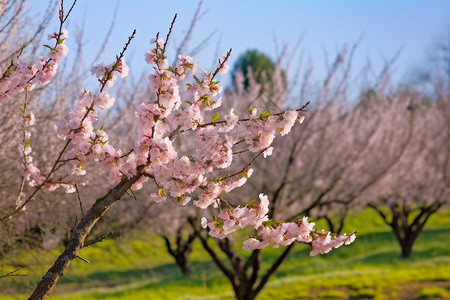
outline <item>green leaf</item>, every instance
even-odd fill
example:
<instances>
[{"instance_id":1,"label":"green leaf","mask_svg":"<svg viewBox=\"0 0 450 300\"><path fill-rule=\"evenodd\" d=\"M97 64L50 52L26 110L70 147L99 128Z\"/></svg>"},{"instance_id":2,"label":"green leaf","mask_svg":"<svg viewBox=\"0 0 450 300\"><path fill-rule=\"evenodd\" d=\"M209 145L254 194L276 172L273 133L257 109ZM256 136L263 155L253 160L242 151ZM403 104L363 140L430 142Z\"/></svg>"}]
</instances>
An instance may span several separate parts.
<instances>
[{"instance_id":1,"label":"green leaf","mask_svg":"<svg viewBox=\"0 0 450 300\"><path fill-rule=\"evenodd\" d=\"M242 172L242 174L244 177L244 178L248 179L249 177L248 178L248 173L246 172Z\"/></svg>"},{"instance_id":2,"label":"green leaf","mask_svg":"<svg viewBox=\"0 0 450 300\"><path fill-rule=\"evenodd\" d=\"M216 112L213 116L212 119L211 123L212 122L213 122L219 118L220 116L220 114Z\"/></svg>"},{"instance_id":3,"label":"green leaf","mask_svg":"<svg viewBox=\"0 0 450 300\"><path fill-rule=\"evenodd\" d=\"M267 112L265 111L261 113L259 117L262 118L266 118L272 115L272 113L271 112Z\"/></svg>"},{"instance_id":4,"label":"green leaf","mask_svg":"<svg viewBox=\"0 0 450 300\"><path fill-rule=\"evenodd\" d=\"M80 169L85 170L84 164L85 163L81 162L77 164L77 168L82 168Z\"/></svg>"},{"instance_id":5,"label":"green leaf","mask_svg":"<svg viewBox=\"0 0 450 300\"><path fill-rule=\"evenodd\" d=\"M44 44L43 46L50 49L50 50L54 50L51 46Z\"/></svg>"},{"instance_id":6,"label":"green leaf","mask_svg":"<svg viewBox=\"0 0 450 300\"><path fill-rule=\"evenodd\" d=\"M158 188L157 192L156 193L156 194L161 196L166 197L167 195L164 189L162 188Z\"/></svg>"},{"instance_id":7,"label":"green leaf","mask_svg":"<svg viewBox=\"0 0 450 300\"><path fill-rule=\"evenodd\" d=\"M274 229L274 228L273 224L277 222L276 221L271 219L270 219L266 221L263 221L263 225L264 227L268 227L272 229Z\"/></svg>"},{"instance_id":8,"label":"green leaf","mask_svg":"<svg viewBox=\"0 0 450 300\"><path fill-rule=\"evenodd\" d=\"M215 103L212 99L211 99L209 94L206 94L204 95L200 98L203 105L208 106L209 106Z\"/></svg>"},{"instance_id":9,"label":"green leaf","mask_svg":"<svg viewBox=\"0 0 450 300\"><path fill-rule=\"evenodd\" d=\"M62 44L63 43L65 39L60 39L62 38L58 39L57 44Z\"/></svg>"},{"instance_id":10,"label":"green leaf","mask_svg":"<svg viewBox=\"0 0 450 300\"><path fill-rule=\"evenodd\" d=\"M184 201L185 197L185 195L180 195L182 196L177 197L177 204L179 204Z\"/></svg>"},{"instance_id":11,"label":"green leaf","mask_svg":"<svg viewBox=\"0 0 450 300\"><path fill-rule=\"evenodd\" d=\"M194 78L199 85L201 85L201 82L196 75L193 75Z\"/></svg>"},{"instance_id":12,"label":"green leaf","mask_svg":"<svg viewBox=\"0 0 450 300\"><path fill-rule=\"evenodd\" d=\"M11 66L6 70L5 75L10 75L15 68L15 66Z\"/></svg>"},{"instance_id":13,"label":"green leaf","mask_svg":"<svg viewBox=\"0 0 450 300\"><path fill-rule=\"evenodd\" d=\"M252 200L246 204L246 207L250 207L254 205L252 204L254 204L258 201L255 199Z\"/></svg>"},{"instance_id":14,"label":"green leaf","mask_svg":"<svg viewBox=\"0 0 450 300\"><path fill-rule=\"evenodd\" d=\"M29 146L31 142L30 138L29 140L28 138L25 143L25 148Z\"/></svg>"},{"instance_id":15,"label":"green leaf","mask_svg":"<svg viewBox=\"0 0 450 300\"><path fill-rule=\"evenodd\" d=\"M249 108L249 113L252 114L253 112L253 108L251 105Z\"/></svg>"}]
</instances>

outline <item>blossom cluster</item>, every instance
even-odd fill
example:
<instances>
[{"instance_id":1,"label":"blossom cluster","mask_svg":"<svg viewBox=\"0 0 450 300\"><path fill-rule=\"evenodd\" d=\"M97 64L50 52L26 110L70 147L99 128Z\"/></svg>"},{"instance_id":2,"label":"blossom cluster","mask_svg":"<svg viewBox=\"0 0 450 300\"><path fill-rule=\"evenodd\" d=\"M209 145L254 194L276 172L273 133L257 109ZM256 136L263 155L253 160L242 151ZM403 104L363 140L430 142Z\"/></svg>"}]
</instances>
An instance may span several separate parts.
<instances>
[{"instance_id":1,"label":"blossom cluster","mask_svg":"<svg viewBox=\"0 0 450 300\"><path fill-rule=\"evenodd\" d=\"M222 57L214 72L203 70L197 73L197 61L191 57L180 55L175 65L170 65L165 53L166 41L158 37L150 42L156 46L145 54L145 61L152 66L154 71L148 76L151 95L139 105L136 112L138 127L134 148L127 153L113 147L104 128L96 126L100 112L113 107L115 100L105 89L113 86L118 74L123 79L129 72L122 52L112 64L97 63L90 70L100 83L97 94L83 88L75 101L73 107L57 127L58 136L67 142L56 164L42 173L32 162L30 145L25 142L21 149L25 156L23 168L30 185L41 187L47 192L63 186L67 192L74 192L75 188L68 178L73 175L86 175L85 163L94 161L102 164L109 172L109 183L115 184L126 178L139 177L132 187L133 191L140 189L146 181L153 180L157 190L149 196L156 202L165 201L169 196L175 197L180 205L187 205L192 199L195 206L202 208L227 206L212 221L202 220L202 225L209 228L209 235L219 238L223 238L238 229L250 226L256 229L257 235L244 242L244 250L262 249L271 243L276 247L290 244L295 241L311 244L312 250L311 255L328 252L331 248L354 241L354 234L338 236L316 231L313 223L304 218L291 222L280 222L268 219L268 197L260 194L259 201L253 201L242 207L232 208L223 196L244 184L253 172L249 164L233 174L217 177L219 171L231 167L235 154L246 152L254 152L266 157L272 154L272 144L277 132L282 136L288 134L295 123L300 123L305 119L294 110L273 114L267 112L257 113L257 109L250 107L248 116L240 118L232 108L229 113L222 117L215 111L222 103L220 96L222 87L215 77L219 73L226 73L229 69L227 63L230 53ZM46 62L45 67L54 66L68 52L64 42L67 32L59 35L55 33L48 37L58 39L57 45L49 52L49 61L54 61L53 65ZM174 143L175 139L188 134L195 142L196 148L189 155L181 154ZM32 125L34 115L23 112L22 116L24 124ZM193 81L186 83L190 73ZM31 77L26 84L32 83L35 77ZM239 151L234 151L239 144Z\"/></svg>"},{"instance_id":2,"label":"blossom cluster","mask_svg":"<svg viewBox=\"0 0 450 300\"><path fill-rule=\"evenodd\" d=\"M73 146L70 150L64 152L61 158L64 163L63 173L55 177L54 169L50 168L43 172L32 162L32 157L28 154L32 151L28 142L24 148L23 152L27 155L25 159L25 177L31 186L43 186L43 191L52 191L60 187L65 188L66 192L71 193L75 191L74 184L69 181L62 180L71 175L82 175L86 174L85 163L91 161L103 162L110 170L110 181L114 183L118 182L122 178L122 174L117 162L122 155L122 151L116 149L108 143L108 136L101 126L100 128L94 128L94 124L98 119L98 110L105 110L111 108L116 100L107 92L103 90L106 87L112 87L116 78L115 71L123 78L128 75L128 68L123 57L113 64L106 66L102 63L95 64L91 70L92 74L98 78L101 83L101 87L100 92L94 94L87 90L82 90L74 101L73 109L68 112L63 120L57 127L57 132L59 137L65 140L70 140ZM67 48L64 43L59 43L50 53L51 59L56 62L62 58L62 53L67 53ZM57 32L48 37L51 38L57 38ZM67 31L63 31L62 37L67 37Z\"/></svg>"},{"instance_id":3,"label":"blossom cluster","mask_svg":"<svg viewBox=\"0 0 450 300\"><path fill-rule=\"evenodd\" d=\"M315 222L309 222L306 217L290 222L282 222L269 219L267 214L269 210L269 201L267 195L259 194L259 201L254 200L244 207L239 206L233 209L229 208L220 212L214 220L208 222L206 218L202 218L202 228L209 228L209 234L213 237L221 239L227 237L227 235L237 230L251 225L256 231L256 237L252 237L243 242L243 249L248 251L265 248L271 243L274 247L287 246L296 241L301 243L310 244L312 249L309 255L314 256L319 253L327 253L333 248L337 248L343 244L349 244L353 242L355 238L355 234L333 235L328 232L320 232L314 229Z\"/></svg>"},{"instance_id":4,"label":"blossom cluster","mask_svg":"<svg viewBox=\"0 0 450 300\"><path fill-rule=\"evenodd\" d=\"M233 161L233 150L236 140L230 133L238 124L246 130L239 138L251 144L250 151L264 151L265 155L271 152L270 145L277 129L283 135L288 133L295 121L301 120L296 111L287 112L276 116L266 115L256 115L256 109L253 109L248 119L241 120L233 110L221 120L218 113L214 114L210 122L205 117L221 105L221 99L216 97L223 91L215 77L218 72L225 73L229 68L227 64L228 55L221 58L215 73L202 70L199 75L194 73L197 68L195 60L188 56L181 56L174 67L170 67L164 52L165 40L158 38L152 41L157 46L145 54L145 61L153 66L155 71L149 75L149 81L154 97L141 104L136 114L140 122L138 137L135 152L139 162L151 161L146 171L158 186L158 191L150 195L158 202L166 199L168 194L178 198L181 204L188 203L193 192L198 189L202 190L193 204L204 209L212 204L219 205L221 196L244 184L253 171L251 168L245 168L233 176L218 179L208 175L216 169L227 169ZM173 146L173 138L188 131L193 132L198 143L195 152L188 156L180 156ZM182 95L186 95L182 102L180 86L190 70L194 81L186 84L187 88ZM142 179L134 188L139 188L146 179Z\"/></svg>"},{"instance_id":5,"label":"blossom cluster","mask_svg":"<svg viewBox=\"0 0 450 300\"><path fill-rule=\"evenodd\" d=\"M5 101L10 99L15 95L25 90L31 91L38 84L44 85L50 82L56 74L59 61L68 54L69 49L65 43L65 41L68 36L68 31L65 29L58 33L55 32L48 35L48 40L56 40L56 44L53 48L47 45L43 45L50 49L46 56L40 56L33 60L21 56L22 51L15 57L13 57L10 64L3 74L0 79L0 101Z\"/></svg>"},{"instance_id":6,"label":"blossom cluster","mask_svg":"<svg viewBox=\"0 0 450 300\"><path fill-rule=\"evenodd\" d=\"M45 85L51 81L56 74L58 66L58 62L67 55L69 49L65 43L68 36L68 31L65 28L58 33L56 32L48 35L48 40L55 40L55 47L45 46L50 49L46 56L40 56L35 61L23 58L20 54L11 60L11 63L0 79L0 100L6 101L15 95L25 90L30 91L34 89L37 84ZM19 116L22 122L23 134L23 139L19 146L19 151L23 157L22 161L18 166L24 173L24 178L28 181L31 186L38 186L45 182L47 175L40 171L33 160L31 145L31 131L28 129L35 124L35 118L33 112L26 110L27 103L25 102L24 108L19 108L21 112ZM15 205L20 206L20 197ZM52 190L49 185L45 190Z\"/></svg>"},{"instance_id":7,"label":"blossom cluster","mask_svg":"<svg viewBox=\"0 0 450 300\"><path fill-rule=\"evenodd\" d=\"M66 115L62 123L58 125L57 132L62 139L68 139L73 142L73 147L68 151L64 153L63 158L66 162L65 167L66 175L84 175L86 172L84 165L88 161L102 162L110 171L109 182L114 183L119 182L124 174L133 175L133 172L129 170L122 170L119 161L123 154L120 149L116 149L109 143L109 139L107 134L103 127L95 128L94 123L98 120L99 114L99 110L105 110L111 108L116 100L103 88L113 86L116 79L115 71L123 78L127 76L128 72L128 68L123 57L114 63L106 66L102 63L95 64L91 69L91 73L99 79L101 85L99 92L94 94L87 90L82 90L75 101L73 109ZM128 159L132 159L135 155L129 155Z\"/></svg>"}]
</instances>

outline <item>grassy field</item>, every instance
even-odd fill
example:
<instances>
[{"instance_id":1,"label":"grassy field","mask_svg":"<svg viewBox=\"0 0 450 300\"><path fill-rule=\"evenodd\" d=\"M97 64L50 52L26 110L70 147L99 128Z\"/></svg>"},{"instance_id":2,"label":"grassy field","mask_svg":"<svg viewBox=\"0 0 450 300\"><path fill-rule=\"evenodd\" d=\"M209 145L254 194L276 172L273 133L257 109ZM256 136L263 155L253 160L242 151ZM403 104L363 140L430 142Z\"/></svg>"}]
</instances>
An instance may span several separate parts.
<instances>
[{"instance_id":1,"label":"grassy field","mask_svg":"<svg viewBox=\"0 0 450 300\"><path fill-rule=\"evenodd\" d=\"M308 248L304 245L296 245L292 253L274 275L258 299L418 299L450 299L450 210L432 216L424 231L417 241L411 259L400 258L400 250L391 232L372 211L366 210L350 217L345 231L358 230L358 237L354 244L337 249L327 254L310 258ZM79 255L91 261L90 265L80 260L74 261L69 270L58 284L50 299L138 299L233 299L230 285L226 279L210 260L207 254L196 244L192 256L193 274L189 277L183 276L165 250L162 239L147 231L137 230L128 234L109 239L83 250ZM27 268L21 271L27 277L11 277L0 279L0 299L25 299L31 292L38 279L42 276L60 251L52 252L29 252L2 262L2 274L12 269L5 266L7 263L26 264ZM263 251L266 268L282 250L269 248Z\"/></svg>"}]
</instances>

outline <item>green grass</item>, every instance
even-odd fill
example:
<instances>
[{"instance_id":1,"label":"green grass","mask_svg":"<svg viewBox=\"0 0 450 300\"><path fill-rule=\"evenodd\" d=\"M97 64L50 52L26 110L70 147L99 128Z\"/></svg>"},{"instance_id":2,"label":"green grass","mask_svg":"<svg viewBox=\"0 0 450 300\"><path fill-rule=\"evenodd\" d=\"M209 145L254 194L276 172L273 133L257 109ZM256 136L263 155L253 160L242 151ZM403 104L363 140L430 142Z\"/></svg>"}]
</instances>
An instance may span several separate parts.
<instances>
[{"instance_id":1,"label":"green grass","mask_svg":"<svg viewBox=\"0 0 450 300\"><path fill-rule=\"evenodd\" d=\"M308 246L296 245L291 254L279 268L260 295L258 299L388 299L403 298L407 294L410 298L431 299L450 299L450 209L433 216L415 244L412 257L408 259L400 258L400 249L388 227L382 223L372 210L364 210L349 217L346 227L346 231L358 230L358 237L352 245L342 247L327 254L310 258ZM189 277L183 275L165 251L162 239L144 230L136 230L126 235L109 239L82 250L79 255L92 262L88 264L80 260L74 261L53 292L51 299L188 299L233 299L230 285L225 277L214 265L198 243L194 245L192 256L193 274ZM29 295L37 281L46 271L58 254L58 251L42 252L29 251L1 262L1 274L14 270L8 264L26 264L28 267L20 273L27 273L28 277L11 277L0 279L0 299L24 299ZM265 269L276 259L283 249L268 248L263 251Z\"/></svg>"}]
</instances>

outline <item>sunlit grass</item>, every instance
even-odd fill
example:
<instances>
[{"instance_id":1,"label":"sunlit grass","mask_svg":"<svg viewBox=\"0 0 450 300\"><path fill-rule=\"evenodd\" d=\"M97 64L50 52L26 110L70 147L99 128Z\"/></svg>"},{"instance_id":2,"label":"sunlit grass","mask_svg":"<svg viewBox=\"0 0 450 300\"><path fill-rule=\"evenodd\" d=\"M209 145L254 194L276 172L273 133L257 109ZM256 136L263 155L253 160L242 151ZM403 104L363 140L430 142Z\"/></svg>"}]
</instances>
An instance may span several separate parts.
<instances>
[{"instance_id":1,"label":"sunlit grass","mask_svg":"<svg viewBox=\"0 0 450 300\"><path fill-rule=\"evenodd\" d=\"M380 222L378 217L371 210L365 210L350 217L346 227L347 231L358 230L358 237L354 244L342 247L327 254L310 258L308 246L296 245L291 254L280 267L261 294L259 299L346 299L350 296L354 299L393 299L405 289L403 285L412 282L421 282L426 285L418 289L414 297L447 297L446 288L433 286L433 282L450 282L450 211L446 211L432 217L428 225L417 241L411 258L405 259L400 256L400 249L388 227ZM183 275L166 252L161 238L145 230L136 230L124 236L107 239L100 243L82 250L79 255L89 260L90 264L76 259L59 283L52 295L53 299L233 299L230 285L225 277L214 265L198 243L194 245L192 257L193 274L188 277ZM6 263L23 263L29 267L25 270L27 277L11 277L0 280L0 294L2 299L23 299L27 297L36 283L56 257L59 251L43 252L29 251L3 262L4 270L9 271L12 267L7 268ZM284 249L270 249L263 250L264 260L264 267L268 267Z\"/></svg>"}]
</instances>

